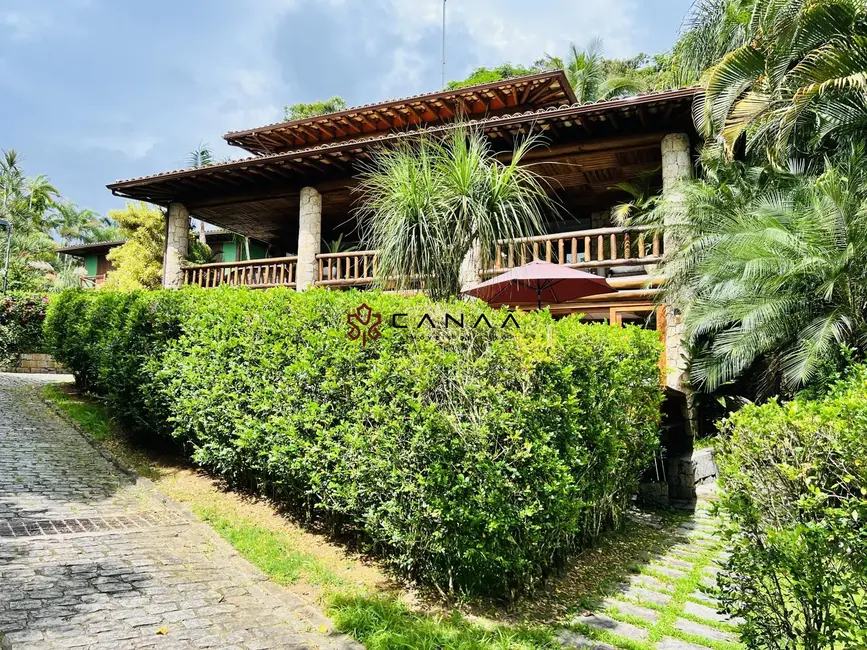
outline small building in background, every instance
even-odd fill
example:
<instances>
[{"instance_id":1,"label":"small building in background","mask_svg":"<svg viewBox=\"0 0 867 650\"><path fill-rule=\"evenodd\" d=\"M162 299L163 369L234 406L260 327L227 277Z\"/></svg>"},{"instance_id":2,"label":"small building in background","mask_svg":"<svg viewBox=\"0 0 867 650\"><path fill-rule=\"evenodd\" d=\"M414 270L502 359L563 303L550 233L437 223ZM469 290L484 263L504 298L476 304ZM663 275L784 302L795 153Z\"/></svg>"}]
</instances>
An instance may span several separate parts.
<instances>
[{"instance_id":1,"label":"small building in background","mask_svg":"<svg viewBox=\"0 0 867 650\"><path fill-rule=\"evenodd\" d=\"M124 244L126 240L116 240L112 241L81 244L59 247L55 251L79 259L87 273L80 279L83 288L94 288L102 284L113 269L111 261L107 259L108 253L114 248ZM229 231L220 229L205 232L207 243L212 253L210 263L237 262L266 258L268 254L268 246L253 239L246 243L244 238ZM249 258L247 252L249 246Z\"/></svg>"}]
</instances>

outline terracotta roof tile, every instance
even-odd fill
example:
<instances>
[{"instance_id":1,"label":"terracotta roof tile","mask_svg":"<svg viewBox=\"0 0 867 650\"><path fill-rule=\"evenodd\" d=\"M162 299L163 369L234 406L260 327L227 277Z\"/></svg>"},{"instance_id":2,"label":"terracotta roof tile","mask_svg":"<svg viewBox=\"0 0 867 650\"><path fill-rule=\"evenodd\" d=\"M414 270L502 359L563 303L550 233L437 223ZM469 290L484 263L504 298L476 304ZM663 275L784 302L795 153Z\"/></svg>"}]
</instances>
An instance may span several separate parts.
<instances>
[{"instance_id":1,"label":"terracotta roof tile","mask_svg":"<svg viewBox=\"0 0 867 650\"><path fill-rule=\"evenodd\" d=\"M460 123L450 123L404 131L373 133L366 137L342 140L338 142L327 142L286 152L245 157L227 162L203 167L172 170L144 176L120 180L107 186L111 188L126 184L156 179L183 173L210 169L216 172L243 166L247 164L263 163L272 160L290 160L322 151L351 148L355 145L364 145L420 135L426 133L442 132L456 127ZM468 120L462 124L472 127L491 125L521 118L531 118L562 113L567 114L577 109L597 107L601 110L625 109L635 104L656 98L664 100L684 99L701 91L702 89L693 87L673 90L651 92L627 97L543 108L532 111L526 111L485 118Z\"/></svg>"}]
</instances>

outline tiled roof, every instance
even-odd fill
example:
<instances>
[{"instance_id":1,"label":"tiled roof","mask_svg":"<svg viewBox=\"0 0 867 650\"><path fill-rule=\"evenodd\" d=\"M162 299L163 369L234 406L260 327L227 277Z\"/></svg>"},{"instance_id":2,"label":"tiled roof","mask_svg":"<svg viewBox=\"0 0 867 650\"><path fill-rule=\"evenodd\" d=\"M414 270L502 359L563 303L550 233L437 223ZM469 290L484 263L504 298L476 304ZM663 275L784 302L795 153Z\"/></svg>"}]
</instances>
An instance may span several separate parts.
<instances>
[{"instance_id":1,"label":"tiled roof","mask_svg":"<svg viewBox=\"0 0 867 650\"><path fill-rule=\"evenodd\" d=\"M389 132L374 134L368 137L348 139L337 142L328 142L287 152L246 157L228 162L204 167L180 169L134 178L119 180L107 187L112 188L127 184L173 176L189 174L203 170L221 171L256 163L262 163L272 160L290 160L321 152L340 149L351 149L358 146L416 136L420 134L440 132L454 128L459 125L456 121L446 124L420 128L410 131ZM639 104L651 103L655 100L663 101L689 98L700 92L699 88L680 89L647 93L623 98L549 107L541 109L467 121L462 124L472 127L486 127L517 120L523 122L540 118L581 113L626 109Z\"/></svg>"},{"instance_id":2,"label":"tiled roof","mask_svg":"<svg viewBox=\"0 0 867 650\"><path fill-rule=\"evenodd\" d=\"M312 122L318 120L333 118L334 116L360 112L389 105L411 102L445 94L467 94L483 90L490 87L495 87L499 84L504 85L551 76L558 73L562 74L562 70L553 70L529 75L507 77L501 80L457 88L417 94L348 107L342 110L294 120L287 120L275 122L251 129L244 129L227 132L224 137L228 139L239 134L255 132L280 127L284 127Z\"/></svg>"}]
</instances>

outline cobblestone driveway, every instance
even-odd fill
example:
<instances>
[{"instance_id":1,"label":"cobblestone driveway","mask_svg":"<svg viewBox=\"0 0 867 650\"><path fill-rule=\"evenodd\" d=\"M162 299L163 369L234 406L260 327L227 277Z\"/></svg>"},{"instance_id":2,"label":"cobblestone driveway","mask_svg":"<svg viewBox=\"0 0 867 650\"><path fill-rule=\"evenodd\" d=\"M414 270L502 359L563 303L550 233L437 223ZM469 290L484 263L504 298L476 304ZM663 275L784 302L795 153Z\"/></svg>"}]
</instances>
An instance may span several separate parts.
<instances>
[{"instance_id":1,"label":"cobblestone driveway","mask_svg":"<svg viewBox=\"0 0 867 650\"><path fill-rule=\"evenodd\" d=\"M51 376L0 374L0 648L94 648L359 648L341 635L324 631L331 624L305 601L267 579L206 526L164 497L149 481L131 478L108 462L82 436L41 402L39 389Z\"/></svg>"}]
</instances>

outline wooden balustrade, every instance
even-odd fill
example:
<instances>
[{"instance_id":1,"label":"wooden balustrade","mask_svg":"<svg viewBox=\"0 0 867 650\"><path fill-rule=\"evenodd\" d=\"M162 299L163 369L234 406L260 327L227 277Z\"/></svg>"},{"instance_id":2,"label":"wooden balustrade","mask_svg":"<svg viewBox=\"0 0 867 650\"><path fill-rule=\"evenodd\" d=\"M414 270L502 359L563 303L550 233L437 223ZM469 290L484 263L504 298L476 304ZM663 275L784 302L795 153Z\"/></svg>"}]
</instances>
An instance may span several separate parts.
<instances>
[{"instance_id":1,"label":"wooden balustrade","mask_svg":"<svg viewBox=\"0 0 867 650\"><path fill-rule=\"evenodd\" d=\"M79 279L81 288L95 288L99 286L104 282L106 278L106 274L98 274L100 275L86 276L81 276Z\"/></svg>"},{"instance_id":2,"label":"wooden balustrade","mask_svg":"<svg viewBox=\"0 0 867 650\"><path fill-rule=\"evenodd\" d=\"M268 258L239 262L229 262L198 265L192 265L184 267L184 283L209 288L223 285L242 286L248 286L256 288L264 288L280 286L294 287L296 283L296 272L297 256L278 258Z\"/></svg>"},{"instance_id":3,"label":"wooden balustrade","mask_svg":"<svg viewBox=\"0 0 867 650\"><path fill-rule=\"evenodd\" d=\"M612 227L560 233L514 240L502 240L497 244L493 267L481 272L484 278L538 259L579 269L603 267L636 267L660 263L662 256L662 236L656 229L645 227ZM184 268L184 283L213 288L225 284L261 288L279 286L295 287L297 257L288 257L188 266ZM373 283L376 269L376 251L368 250L318 254L316 258L318 266L315 285L339 288L368 286Z\"/></svg>"},{"instance_id":4,"label":"wooden balustrade","mask_svg":"<svg viewBox=\"0 0 867 650\"><path fill-rule=\"evenodd\" d=\"M317 286L350 287L365 286L371 284L374 280L376 260L375 258L376 252L368 250L336 253L317 254L318 270L317 279L315 283Z\"/></svg>"},{"instance_id":5,"label":"wooden balustrade","mask_svg":"<svg viewBox=\"0 0 867 650\"><path fill-rule=\"evenodd\" d=\"M559 233L515 240L503 240L498 242L494 259L494 268L483 271L483 276L487 277L535 260L542 260L575 268L589 268L623 266L639 266L658 263L662 256L662 239L660 233L647 226L614 227Z\"/></svg>"}]
</instances>

